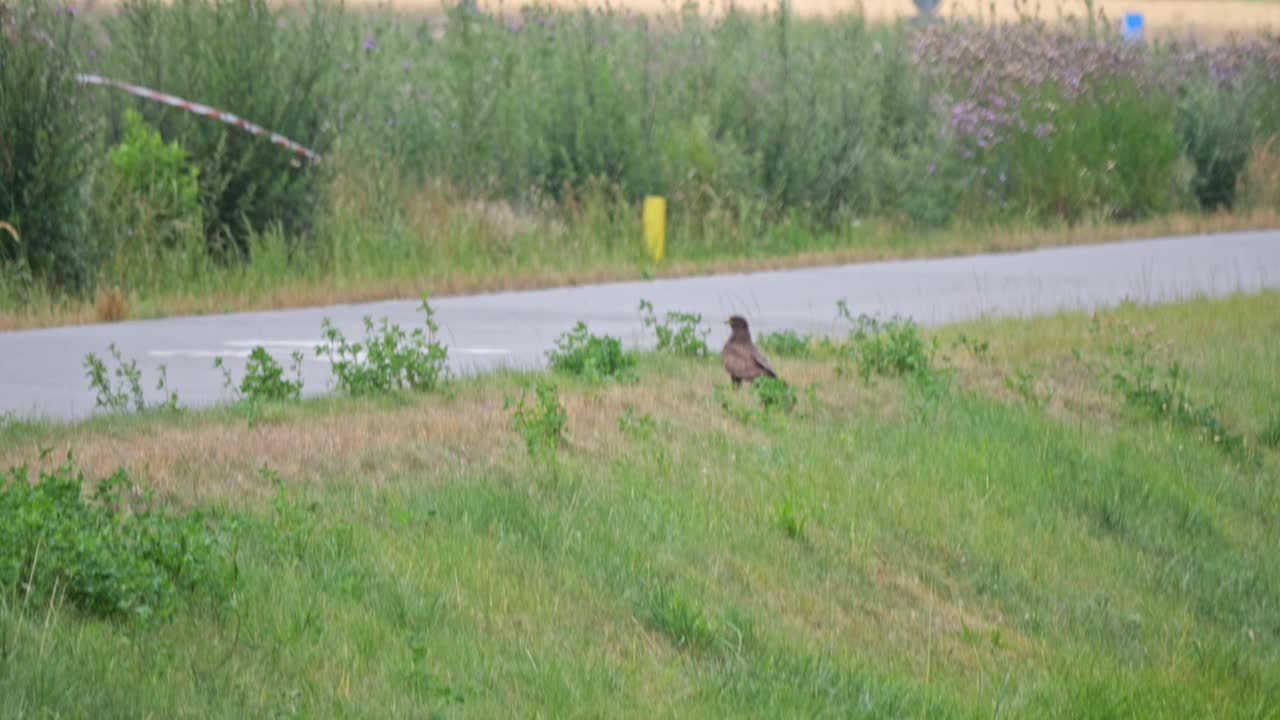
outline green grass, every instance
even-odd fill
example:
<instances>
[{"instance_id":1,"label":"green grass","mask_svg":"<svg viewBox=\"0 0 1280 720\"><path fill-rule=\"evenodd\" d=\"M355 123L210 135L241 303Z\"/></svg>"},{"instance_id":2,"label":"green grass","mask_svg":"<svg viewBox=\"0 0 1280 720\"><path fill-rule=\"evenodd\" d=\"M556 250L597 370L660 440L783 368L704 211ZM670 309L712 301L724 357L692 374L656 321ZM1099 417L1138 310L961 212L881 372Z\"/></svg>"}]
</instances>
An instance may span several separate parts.
<instances>
[{"instance_id":1,"label":"green grass","mask_svg":"<svg viewBox=\"0 0 1280 720\"><path fill-rule=\"evenodd\" d=\"M506 374L458 382L448 397L333 398L271 408L251 427L233 410L99 419L71 426L10 422L0 435L0 460L33 463L38 447L73 447L95 478L120 462L178 506L199 506L236 537L237 589L224 607L181 610L169 622L103 622L57 607L24 607L20 593L0 594L0 686L5 716L43 715L608 716L1270 717L1280 705L1280 551L1275 542L1280 454L1264 448L1257 465L1225 452L1188 428L1126 408L1107 383L1108 345L1133 323L1175 343L1154 361L1179 360L1188 368L1188 392L1256 444L1277 415L1280 293L1146 309L1130 306L1104 314L1095 335L1086 316L980 323L938 331L939 365L951 368L949 391L889 377L867 384L821 352L774 362L799 392L793 412L730 415L712 393L727 382L714 361L642 356L638 383L601 385L565 378L558 389L570 422L561 450L529 456L501 401L528 378ZM999 380L1022 367L1053 399L1031 406ZM991 343L983 353L955 343L961 334ZM256 470L264 464L281 472L278 484Z\"/></svg>"}]
</instances>

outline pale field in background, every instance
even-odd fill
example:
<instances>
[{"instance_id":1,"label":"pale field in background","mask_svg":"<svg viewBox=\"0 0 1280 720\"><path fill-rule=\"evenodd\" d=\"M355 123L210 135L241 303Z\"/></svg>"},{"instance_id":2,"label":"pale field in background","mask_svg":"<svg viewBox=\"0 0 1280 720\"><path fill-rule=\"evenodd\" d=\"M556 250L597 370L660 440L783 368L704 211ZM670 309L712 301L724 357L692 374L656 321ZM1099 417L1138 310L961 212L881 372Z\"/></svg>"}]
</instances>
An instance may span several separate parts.
<instances>
[{"instance_id":1,"label":"pale field in background","mask_svg":"<svg viewBox=\"0 0 1280 720\"><path fill-rule=\"evenodd\" d=\"M1095 12L1101 11L1110 22L1118 23L1128 11L1143 13L1148 32L1159 34L1184 34L1189 31L1202 36L1219 36L1242 31L1248 32L1268 29L1280 31L1280 3L1275 0L1097 0L1094 5ZM949 17L976 17L1014 19L1023 13L1051 21L1069 17L1084 18L1088 12L1084 2L1019 2L1015 0L942 0L940 14ZM859 9L870 19L885 21L918 14L912 0L871 0L861 3L850 0L791 0L796 16L813 17L854 12ZM348 7L389 6L408 12L434 12L442 7L441 0L347 0ZM682 3L670 0L612 0L609 5L649 14L674 12ZM597 7L604 3L578 0L543 0L542 4L566 8ZM526 3L509 0L480 0L479 4L488 9L517 10ZM778 7L776 1L758 0L739 0L736 4L739 9L760 10ZM728 4L718 0L698 3L702 13L719 15Z\"/></svg>"},{"instance_id":2,"label":"pale field in background","mask_svg":"<svg viewBox=\"0 0 1280 720\"><path fill-rule=\"evenodd\" d=\"M1126 12L1141 12L1144 16L1147 33L1160 35L1185 35L1190 32L1199 37L1220 37L1234 33L1264 31L1280 32L1280 0L1096 0L1093 10L1101 12L1116 27ZM1052 21L1064 18L1084 18L1088 13L1084 2L1000 0L941 0L941 16L954 17L1014 19L1021 14ZM911 0L868 0L862 3L851 0L792 0L793 13L802 17L821 17L855 12L860 8L865 16L876 21L888 21L918 14ZM444 8L454 4L452 0L345 0L346 7L353 9L380 7L411 15L439 15ZM682 3L674 0L612 0L606 4L616 9L625 8L647 14L666 14L678 11ZM513 13L532 3L518 0L477 0L484 9ZM564 8L603 7L603 0L538 0L540 5ZM777 7L777 0L738 0L735 5L741 10L758 11ZM703 0L697 4L703 15L720 15L729 4L724 0ZM102 11L119 4L120 0L88 0L83 8ZM275 4L298 6L301 0L270 0Z\"/></svg>"}]
</instances>

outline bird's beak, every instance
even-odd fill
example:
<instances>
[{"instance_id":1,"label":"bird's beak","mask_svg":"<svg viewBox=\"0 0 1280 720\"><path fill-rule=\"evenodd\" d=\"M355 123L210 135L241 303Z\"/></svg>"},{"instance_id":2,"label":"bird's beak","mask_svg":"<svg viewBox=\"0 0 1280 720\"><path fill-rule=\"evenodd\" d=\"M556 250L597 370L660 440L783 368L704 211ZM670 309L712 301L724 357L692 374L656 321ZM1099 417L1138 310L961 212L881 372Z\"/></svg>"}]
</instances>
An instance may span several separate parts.
<instances>
[{"instance_id":1,"label":"bird's beak","mask_svg":"<svg viewBox=\"0 0 1280 720\"><path fill-rule=\"evenodd\" d=\"M731 324L730 320L726 319L724 322L724 323L726 326L730 326Z\"/></svg>"}]
</instances>

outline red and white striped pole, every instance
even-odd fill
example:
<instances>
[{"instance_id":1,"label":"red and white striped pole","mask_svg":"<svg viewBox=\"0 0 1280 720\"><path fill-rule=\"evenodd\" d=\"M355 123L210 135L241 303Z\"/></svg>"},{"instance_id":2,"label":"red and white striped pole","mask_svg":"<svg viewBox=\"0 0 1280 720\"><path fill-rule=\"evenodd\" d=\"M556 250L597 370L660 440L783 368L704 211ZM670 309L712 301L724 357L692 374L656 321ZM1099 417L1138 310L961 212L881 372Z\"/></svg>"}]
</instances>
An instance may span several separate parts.
<instances>
[{"instance_id":1,"label":"red and white striped pole","mask_svg":"<svg viewBox=\"0 0 1280 720\"><path fill-rule=\"evenodd\" d=\"M92 74L79 74L76 78L79 83L115 87L140 97L159 102L197 114L216 119L247 131L256 136L267 136L271 143L284 147L318 164L321 160L321 155L277 133L269 131L236 115L178 97L128 83Z\"/></svg>"}]
</instances>

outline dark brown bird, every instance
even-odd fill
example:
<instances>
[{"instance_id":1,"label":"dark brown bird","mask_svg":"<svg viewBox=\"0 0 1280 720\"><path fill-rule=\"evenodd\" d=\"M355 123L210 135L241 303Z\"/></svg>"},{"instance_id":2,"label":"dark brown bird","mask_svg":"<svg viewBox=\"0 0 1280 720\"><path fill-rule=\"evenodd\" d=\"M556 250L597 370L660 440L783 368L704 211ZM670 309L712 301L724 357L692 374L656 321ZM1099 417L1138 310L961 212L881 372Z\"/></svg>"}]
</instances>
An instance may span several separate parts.
<instances>
[{"instance_id":1,"label":"dark brown bird","mask_svg":"<svg viewBox=\"0 0 1280 720\"><path fill-rule=\"evenodd\" d=\"M743 381L752 382L758 377L763 375L772 378L778 377L765 357L753 343L747 321L742 316L734 315L726 322L731 328L731 336L724 346L721 353L722 363L736 387Z\"/></svg>"}]
</instances>

